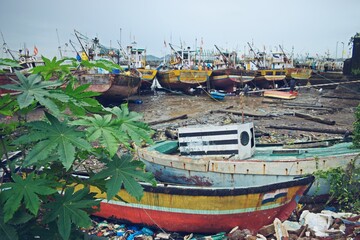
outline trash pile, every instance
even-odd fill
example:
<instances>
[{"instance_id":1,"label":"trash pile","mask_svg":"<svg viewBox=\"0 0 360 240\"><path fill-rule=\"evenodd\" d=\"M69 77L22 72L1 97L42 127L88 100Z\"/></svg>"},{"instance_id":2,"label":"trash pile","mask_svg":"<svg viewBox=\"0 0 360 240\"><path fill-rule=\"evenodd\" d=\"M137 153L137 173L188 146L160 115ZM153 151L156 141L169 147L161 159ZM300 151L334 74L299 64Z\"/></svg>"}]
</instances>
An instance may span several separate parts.
<instances>
[{"instance_id":1,"label":"trash pile","mask_svg":"<svg viewBox=\"0 0 360 240\"><path fill-rule=\"evenodd\" d=\"M93 219L94 224L92 228L86 230L90 238L86 239L99 240L111 239L116 240L196 240L220 240L224 239L233 240L265 240L269 239L280 240L305 240L324 239L328 240L337 239L360 239L360 215L349 213L338 213L327 210L324 210L319 213L313 213L308 210L304 210L301 214L298 221L293 221L287 220L282 222L278 219L274 220L273 224L268 225L261 228L256 235L252 234L249 230L236 227L228 233L222 232L212 235L186 234L182 234L174 232L170 233L163 231L151 229L143 226L133 225L119 224L115 222L109 222L103 219Z\"/></svg>"},{"instance_id":2,"label":"trash pile","mask_svg":"<svg viewBox=\"0 0 360 240\"><path fill-rule=\"evenodd\" d=\"M91 228L84 230L88 235L88 237L84 239L99 240L105 240L109 239L114 240L196 240L204 239L213 240L219 240L226 239L226 233L224 232L218 233L214 235L202 235L190 233L189 234L173 232L169 233L160 230L156 230L143 226L127 224L119 223L115 221L108 221L97 217L93 219L93 225Z\"/></svg>"},{"instance_id":3,"label":"trash pile","mask_svg":"<svg viewBox=\"0 0 360 240\"><path fill-rule=\"evenodd\" d=\"M305 240L324 239L328 240L337 239L360 239L360 215L357 215L349 213L336 213L328 210L324 210L319 213L313 213L308 210L304 210L300 216L299 221L291 221L287 220L283 222L276 218L273 223L267 226L262 227L258 232L256 236L251 235L248 230L233 229L227 236L227 240L258 240L262 239L291 240Z\"/></svg>"}]
</instances>

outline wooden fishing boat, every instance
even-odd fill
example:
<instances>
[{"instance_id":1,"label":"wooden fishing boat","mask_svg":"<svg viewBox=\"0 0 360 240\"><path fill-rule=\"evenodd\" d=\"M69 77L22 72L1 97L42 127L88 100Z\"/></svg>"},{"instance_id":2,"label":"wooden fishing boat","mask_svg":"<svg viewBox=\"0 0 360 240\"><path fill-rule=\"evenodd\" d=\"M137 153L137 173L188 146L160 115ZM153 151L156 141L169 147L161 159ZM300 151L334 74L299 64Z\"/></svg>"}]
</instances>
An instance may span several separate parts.
<instances>
[{"instance_id":1,"label":"wooden fishing boat","mask_svg":"<svg viewBox=\"0 0 360 240\"><path fill-rule=\"evenodd\" d=\"M223 90L227 92L235 92L238 87L242 87L246 84L252 81L255 77L256 71L244 70L232 68L226 68L224 69L217 69L213 70L211 75L210 78L210 82L211 88L219 90Z\"/></svg>"},{"instance_id":2,"label":"wooden fishing boat","mask_svg":"<svg viewBox=\"0 0 360 240\"><path fill-rule=\"evenodd\" d=\"M285 84L287 82L285 81L286 75L286 70L280 69L263 69L261 70L257 70L257 75L253 81L256 86L260 88L276 88L276 84L279 87Z\"/></svg>"},{"instance_id":3,"label":"wooden fishing boat","mask_svg":"<svg viewBox=\"0 0 360 240\"><path fill-rule=\"evenodd\" d=\"M146 49L142 48L138 48L134 45L130 45L126 47L126 49L123 48L119 41L118 42L119 46L125 61L124 63L128 66L130 66L137 69L140 73L141 80L141 84L140 88L143 90L150 90L153 83L154 78L156 77L157 71L156 69L151 69L149 68L151 67L146 65Z\"/></svg>"},{"instance_id":4,"label":"wooden fishing boat","mask_svg":"<svg viewBox=\"0 0 360 240\"><path fill-rule=\"evenodd\" d=\"M287 78L291 79L292 78L298 80L307 80L311 77L312 73L312 69L304 68L289 68L285 70L287 71L286 72Z\"/></svg>"},{"instance_id":5,"label":"wooden fishing boat","mask_svg":"<svg viewBox=\"0 0 360 240\"><path fill-rule=\"evenodd\" d=\"M171 90L178 90L182 91L186 93L192 93L191 89L202 87L206 86L209 80L212 71L207 69L202 69L202 67L196 65L192 58L192 54L196 54L196 51L190 51L190 48L186 51L180 50L181 51L176 51L170 42L169 45L172 50L172 55L170 59L167 64L162 66L162 69L159 69L157 73L157 78L161 86L166 89Z\"/></svg>"},{"instance_id":6,"label":"wooden fishing boat","mask_svg":"<svg viewBox=\"0 0 360 240\"><path fill-rule=\"evenodd\" d=\"M244 87L248 83L254 79L257 72L250 70L240 69L240 66L235 67L236 65L236 60L237 56L236 52L226 53L228 52L223 52L215 45L213 46L218 50L220 55L216 56L216 58L213 62L213 68L214 68L210 77L210 85L212 89L221 90L225 91L229 93L234 92L240 87Z\"/></svg>"},{"instance_id":7,"label":"wooden fishing boat","mask_svg":"<svg viewBox=\"0 0 360 240\"><path fill-rule=\"evenodd\" d=\"M136 94L141 84L141 80L140 75L135 70L130 73L110 74L102 74L82 72L75 73L75 75L79 81L80 84L86 84L90 83L88 90L101 93L103 98L123 99L127 98L132 95Z\"/></svg>"},{"instance_id":8,"label":"wooden fishing boat","mask_svg":"<svg viewBox=\"0 0 360 240\"><path fill-rule=\"evenodd\" d=\"M288 92L273 90L266 90L265 92L264 90L263 96L266 97L277 98L282 99L286 99L290 100L291 99L295 99L297 97L298 93L294 91L295 92Z\"/></svg>"},{"instance_id":9,"label":"wooden fishing boat","mask_svg":"<svg viewBox=\"0 0 360 240\"><path fill-rule=\"evenodd\" d=\"M145 191L142 199L138 201L123 190L120 190L119 195L124 201L114 200L106 201L106 194L100 194L98 188L91 190L98 193L96 197L103 199L100 204L100 209L94 215L105 218L117 219L136 224L140 224L169 231L193 233L209 233L228 232L237 225L242 229L248 229L254 233L264 226L272 223L276 217L283 221L287 219L296 207L298 201L311 184L314 178L311 175L306 177L284 181L279 181L275 183L261 186L247 187L226 187L222 188L214 187L184 186L180 185L160 184L153 186L149 184L141 184Z\"/></svg>"},{"instance_id":10,"label":"wooden fishing boat","mask_svg":"<svg viewBox=\"0 0 360 240\"><path fill-rule=\"evenodd\" d=\"M212 72L212 71L208 70L204 70L182 69L170 69L168 70L159 70L157 74L157 78L161 86L168 89L173 90L179 90L184 92L189 93L191 88L196 88L200 86L205 86Z\"/></svg>"},{"instance_id":11,"label":"wooden fishing boat","mask_svg":"<svg viewBox=\"0 0 360 240\"><path fill-rule=\"evenodd\" d=\"M278 146L274 147L259 147L255 149L255 139L253 123L219 126L199 126L179 128L179 141L165 141L146 148L136 148L139 159L145 163L147 170L154 173L155 177L161 181L175 183L204 186L225 187L242 187L257 186L274 183L313 173L318 170L325 170L338 167L344 167L360 155L360 149L350 149L351 143L345 142L322 148L287 149ZM329 190L329 183L325 182L316 182L309 192L309 196L327 194Z\"/></svg>"},{"instance_id":12,"label":"wooden fishing boat","mask_svg":"<svg viewBox=\"0 0 360 240\"><path fill-rule=\"evenodd\" d=\"M154 69L139 68L137 69L141 74L141 89L150 89L156 76L158 70Z\"/></svg>"},{"instance_id":13,"label":"wooden fishing boat","mask_svg":"<svg viewBox=\"0 0 360 240\"><path fill-rule=\"evenodd\" d=\"M0 96L2 96L6 94L13 94L16 92L14 91L1 88L2 85L13 84L14 84L14 81L10 79L12 79L17 80L18 78L15 73L1 73L0 76Z\"/></svg>"}]
</instances>

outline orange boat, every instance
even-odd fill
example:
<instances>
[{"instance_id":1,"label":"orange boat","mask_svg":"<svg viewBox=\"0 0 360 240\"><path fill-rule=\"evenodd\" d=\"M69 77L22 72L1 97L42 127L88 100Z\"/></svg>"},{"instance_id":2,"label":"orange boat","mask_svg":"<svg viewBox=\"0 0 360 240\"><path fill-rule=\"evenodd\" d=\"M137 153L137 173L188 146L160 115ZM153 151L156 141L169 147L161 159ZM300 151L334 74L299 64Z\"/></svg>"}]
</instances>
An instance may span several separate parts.
<instances>
[{"instance_id":1,"label":"orange boat","mask_svg":"<svg viewBox=\"0 0 360 240\"><path fill-rule=\"evenodd\" d=\"M291 92L287 92L272 90L267 90L266 92L265 90L263 96L266 97L276 98L283 99L295 99L297 97L298 93L298 92L295 91Z\"/></svg>"}]
</instances>

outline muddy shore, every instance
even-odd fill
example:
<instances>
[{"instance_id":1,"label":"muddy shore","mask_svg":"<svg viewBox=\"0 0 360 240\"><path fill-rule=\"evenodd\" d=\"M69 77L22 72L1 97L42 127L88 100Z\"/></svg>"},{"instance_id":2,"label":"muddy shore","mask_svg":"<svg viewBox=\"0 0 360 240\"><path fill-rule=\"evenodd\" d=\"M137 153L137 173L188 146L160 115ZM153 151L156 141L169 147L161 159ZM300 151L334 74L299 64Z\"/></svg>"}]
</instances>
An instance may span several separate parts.
<instances>
[{"instance_id":1,"label":"muddy shore","mask_svg":"<svg viewBox=\"0 0 360 240\"><path fill-rule=\"evenodd\" d=\"M167 137L161 135L166 130L172 130L176 132L177 127L202 124L217 125L254 121L255 131L261 143L288 143L302 141L310 141L337 138L342 138L346 131L352 132L356 108L360 102L358 95L357 86L339 86L335 89L316 89L311 87L299 89L297 98L290 100L263 97L261 93L256 93L245 96L227 96L221 101L212 99L206 92L191 96L180 93L176 94L162 91L151 92L133 96L129 100L129 107L131 111L135 111L143 114L143 121L149 123L153 129L157 130L159 134L158 138L162 139ZM303 114L323 120L323 122L304 118ZM134 100L141 100L141 104L134 102L140 102Z\"/></svg>"}]
</instances>

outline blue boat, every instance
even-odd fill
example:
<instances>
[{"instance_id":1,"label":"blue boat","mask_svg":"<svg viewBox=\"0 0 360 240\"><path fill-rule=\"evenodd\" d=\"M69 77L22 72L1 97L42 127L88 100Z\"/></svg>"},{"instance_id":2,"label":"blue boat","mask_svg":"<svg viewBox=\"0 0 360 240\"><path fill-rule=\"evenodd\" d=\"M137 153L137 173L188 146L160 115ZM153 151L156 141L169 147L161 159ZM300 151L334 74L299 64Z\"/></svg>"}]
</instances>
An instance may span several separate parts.
<instances>
[{"instance_id":1,"label":"blue boat","mask_svg":"<svg viewBox=\"0 0 360 240\"><path fill-rule=\"evenodd\" d=\"M350 149L352 143L346 142L339 143L332 146L324 147L296 149L287 149L279 146L255 148L255 139L253 123L218 126L199 126L179 128L179 141L164 141L145 148L136 148L139 159L144 162L148 171L153 172L157 179L164 182L203 186L226 187L238 187L259 186L284 181L298 177L311 174L318 170L326 170L338 167L345 167L360 154L360 149ZM310 196L328 194L330 185L325 181L316 181L308 192Z\"/></svg>"},{"instance_id":2,"label":"blue boat","mask_svg":"<svg viewBox=\"0 0 360 240\"><path fill-rule=\"evenodd\" d=\"M226 95L225 93L221 93L216 91L211 91L213 92L210 92L211 97L217 100L224 100L224 99Z\"/></svg>"}]
</instances>

